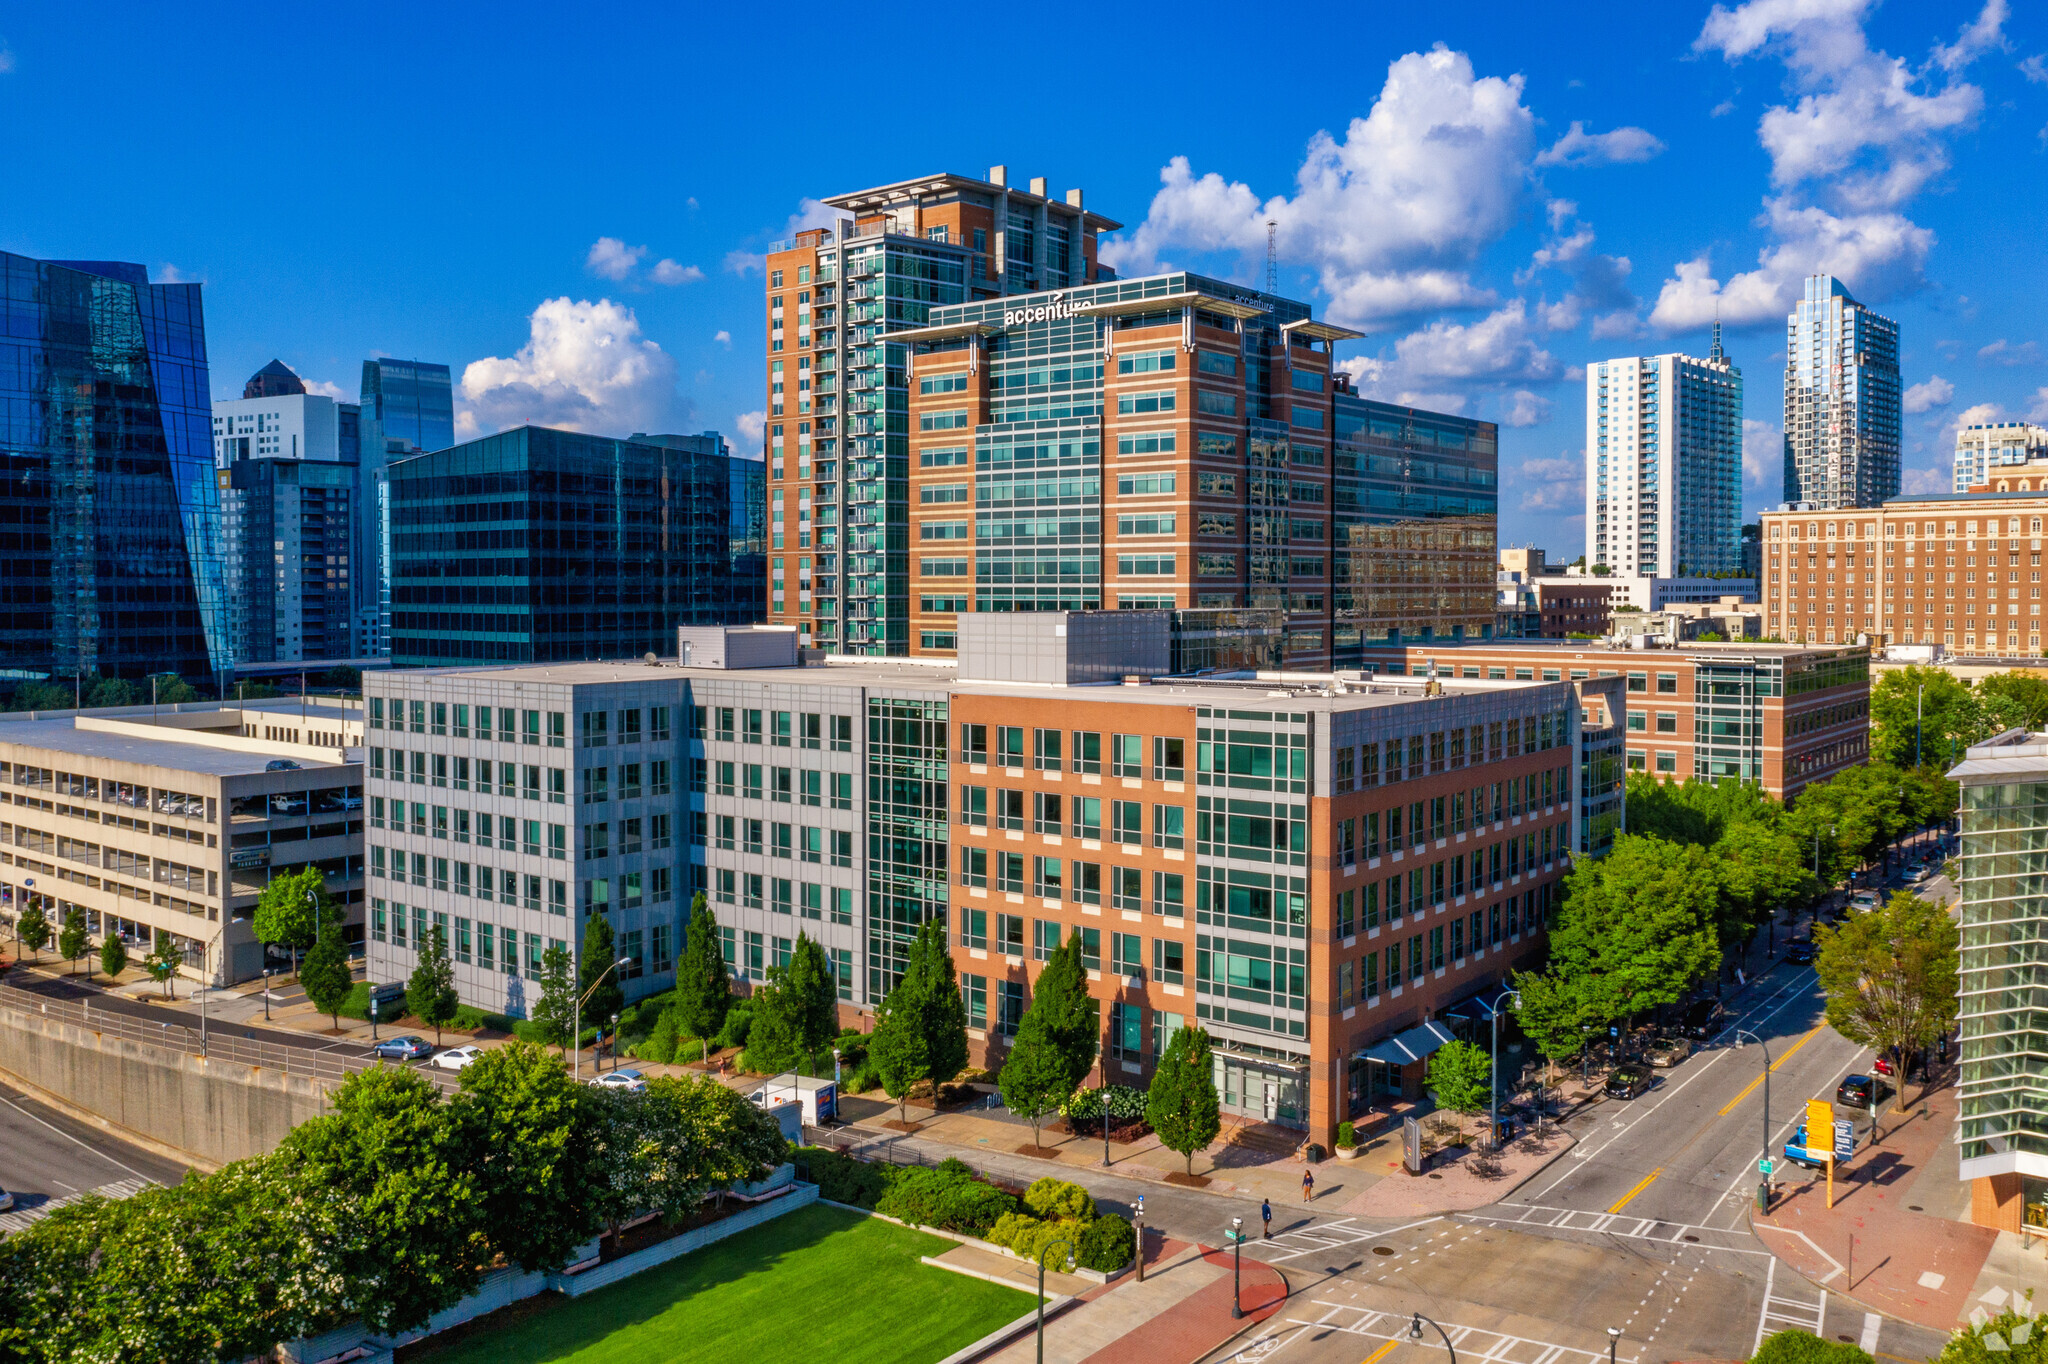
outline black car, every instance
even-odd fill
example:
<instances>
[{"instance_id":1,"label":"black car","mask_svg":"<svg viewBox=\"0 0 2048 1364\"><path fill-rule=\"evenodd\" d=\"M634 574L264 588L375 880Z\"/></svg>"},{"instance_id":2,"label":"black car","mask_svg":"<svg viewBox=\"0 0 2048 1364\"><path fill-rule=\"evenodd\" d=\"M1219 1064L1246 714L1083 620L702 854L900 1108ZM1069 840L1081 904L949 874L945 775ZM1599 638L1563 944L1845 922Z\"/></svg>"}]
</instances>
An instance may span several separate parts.
<instances>
[{"instance_id":1,"label":"black car","mask_svg":"<svg viewBox=\"0 0 2048 1364\"><path fill-rule=\"evenodd\" d=\"M1805 940L1797 940L1787 946L1786 961L1797 964L1809 964L1815 961L1816 953L1812 942Z\"/></svg>"},{"instance_id":2,"label":"black car","mask_svg":"<svg viewBox=\"0 0 2048 1364\"><path fill-rule=\"evenodd\" d=\"M1717 999L1699 999L1688 1007L1683 1017L1681 1027L1684 1034L1692 1039L1708 1039L1723 1029L1726 1013L1725 1009Z\"/></svg>"},{"instance_id":3,"label":"black car","mask_svg":"<svg viewBox=\"0 0 2048 1364\"><path fill-rule=\"evenodd\" d=\"M1648 1091L1652 1084L1652 1073L1646 1068L1634 1065L1623 1065L1615 1068L1610 1074L1605 1085L1605 1091L1610 1097L1631 1099Z\"/></svg>"},{"instance_id":4,"label":"black car","mask_svg":"<svg viewBox=\"0 0 2048 1364\"><path fill-rule=\"evenodd\" d=\"M1868 1109L1891 1093L1891 1087L1875 1075L1850 1074L1837 1086L1836 1101L1846 1107Z\"/></svg>"}]
</instances>

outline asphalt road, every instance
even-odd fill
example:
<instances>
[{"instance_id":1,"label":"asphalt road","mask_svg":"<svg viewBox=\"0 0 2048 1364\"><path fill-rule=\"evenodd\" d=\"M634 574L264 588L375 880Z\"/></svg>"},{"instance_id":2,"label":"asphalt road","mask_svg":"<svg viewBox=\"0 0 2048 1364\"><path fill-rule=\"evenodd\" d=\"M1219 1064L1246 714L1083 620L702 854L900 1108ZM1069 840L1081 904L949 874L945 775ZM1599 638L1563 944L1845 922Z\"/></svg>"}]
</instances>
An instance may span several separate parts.
<instances>
[{"instance_id":1,"label":"asphalt road","mask_svg":"<svg viewBox=\"0 0 2048 1364\"><path fill-rule=\"evenodd\" d=\"M0 1231L17 1231L58 1202L95 1190L119 1197L147 1183L171 1184L182 1180L187 1167L119 1140L61 1114L8 1085L0 1084L0 1185L15 1197L15 1209L0 1215Z\"/></svg>"}]
</instances>

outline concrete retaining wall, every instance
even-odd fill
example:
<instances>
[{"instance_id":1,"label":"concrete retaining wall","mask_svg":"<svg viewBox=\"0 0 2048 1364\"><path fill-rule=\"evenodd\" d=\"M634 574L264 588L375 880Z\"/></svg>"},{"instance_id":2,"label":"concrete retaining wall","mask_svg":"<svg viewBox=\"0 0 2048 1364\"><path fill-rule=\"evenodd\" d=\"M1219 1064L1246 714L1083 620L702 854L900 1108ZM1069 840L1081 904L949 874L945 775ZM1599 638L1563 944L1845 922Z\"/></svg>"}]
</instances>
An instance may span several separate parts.
<instances>
[{"instance_id":1,"label":"concrete retaining wall","mask_svg":"<svg viewBox=\"0 0 2048 1364\"><path fill-rule=\"evenodd\" d=\"M328 1086L323 1081L253 1066L189 1055L179 1050L102 1034L84 1027L44 1017L0 1009L0 1070L71 1107L157 1146L188 1156L194 1163L210 1167L271 1151L296 1124L327 1111Z\"/></svg>"}]
</instances>

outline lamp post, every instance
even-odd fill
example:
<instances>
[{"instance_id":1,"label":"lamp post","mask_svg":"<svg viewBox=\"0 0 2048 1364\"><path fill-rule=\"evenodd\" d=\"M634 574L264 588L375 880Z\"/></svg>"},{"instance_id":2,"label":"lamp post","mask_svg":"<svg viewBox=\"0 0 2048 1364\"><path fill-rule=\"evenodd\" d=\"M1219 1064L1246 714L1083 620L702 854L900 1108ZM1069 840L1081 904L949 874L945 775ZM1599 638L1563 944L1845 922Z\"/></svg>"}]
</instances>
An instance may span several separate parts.
<instances>
[{"instance_id":1,"label":"lamp post","mask_svg":"<svg viewBox=\"0 0 2048 1364\"><path fill-rule=\"evenodd\" d=\"M1144 1279L1145 1255L1144 1197L1141 1193L1136 1200L1134 1211L1134 1227L1136 1235L1136 1258L1135 1275L1136 1281L1142 1283Z\"/></svg>"},{"instance_id":2,"label":"lamp post","mask_svg":"<svg viewBox=\"0 0 2048 1364\"><path fill-rule=\"evenodd\" d=\"M1073 1249L1069 1241L1061 1237L1041 1249L1038 1258L1038 1291L1036 1335L1037 1339L1037 1364L1044 1364L1043 1335L1045 1294L1044 1289L1044 1278L1046 1270L1046 1256L1055 1249L1064 1249L1070 1260Z\"/></svg>"},{"instance_id":3,"label":"lamp post","mask_svg":"<svg viewBox=\"0 0 2048 1364\"><path fill-rule=\"evenodd\" d=\"M1770 1083L1771 1063L1768 1043L1758 1035L1747 1030L1737 1029L1735 1036L1738 1050L1745 1045L1743 1038L1755 1040L1762 1048L1764 1060L1762 1075L1763 1087L1763 1123L1759 1173L1763 1180L1762 1189L1765 1210L1768 1211L1770 1179L1763 1171L1760 1162L1768 1161L1770 1152Z\"/></svg>"},{"instance_id":4,"label":"lamp post","mask_svg":"<svg viewBox=\"0 0 2048 1364\"><path fill-rule=\"evenodd\" d=\"M1922 765L1922 722L1924 711L1924 684L1920 684L1916 690L1916 718L1915 763L1916 768Z\"/></svg>"},{"instance_id":5,"label":"lamp post","mask_svg":"<svg viewBox=\"0 0 2048 1364\"><path fill-rule=\"evenodd\" d=\"M1451 1364L1456 1364L1455 1348L1449 1337L1440 1324L1416 1311L1412 1318L1409 1339L1418 1341L1423 1338L1422 1323L1426 1321L1437 1330L1449 1353Z\"/></svg>"},{"instance_id":6,"label":"lamp post","mask_svg":"<svg viewBox=\"0 0 2048 1364\"><path fill-rule=\"evenodd\" d=\"M611 1068L615 1073L617 1069L618 1043L617 1037L619 1018L618 1013L612 1013L610 1024L610 1038Z\"/></svg>"},{"instance_id":7,"label":"lamp post","mask_svg":"<svg viewBox=\"0 0 2048 1364\"><path fill-rule=\"evenodd\" d=\"M841 1050L835 1046L832 1050L834 1061L834 1075L835 1107L837 1097L841 1084Z\"/></svg>"},{"instance_id":8,"label":"lamp post","mask_svg":"<svg viewBox=\"0 0 2048 1364\"><path fill-rule=\"evenodd\" d=\"M580 1080L580 1060L581 1054L580 1031L580 1012L582 1004L604 980L606 976L632 962L631 957L620 957L594 980L576 999L572 1013L572 1041L576 1044L573 1053L575 1059L572 1063L572 1078Z\"/></svg>"},{"instance_id":9,"label":"lamp post","mask_svg":"<svg viewBox=\"0 0 2048 1364\"><path fill-rule=\"evenodd\" d=\"M263 987L266 1022L271 1021L270 1002L270 979L273 969L266 966L263 972Z\"/></svg>"},{"instance_id":10,"label":"lamp post","mask_svg":"<svg viewBox=\"0 0 2048 1364\"><path fill-rule=\"evenodd\" d=\"M1234 1247L1233 1276L1233 1297L1232 1316L1234 1320L1242 1318L1241 1299L1241 1258L1243 1238L1241 1217L1232 1217L1232 1232Z\"/></svg>"},{"instance_id":11,"label":"lamp post","mask_svg":"<svg viewBox=\"0 0 2048 1364\"><path fill-rule=\"evenodd\" d=\"M1500 1150L1498 1115L1498 1020L1502 1001L1513 998L1519 1007L1521 998L1519 991L1505 990L1491 1002L1492 1055L1489 1091L1489 1134L1495 1151Z\"/></svg>"},{"instance_id":12,"label":"lamp post","mask_svg":"<svg viewBox=\"0 0 2048 1364\"><path fill-rule=\"evenodd\" d=\"M1619 1339L1622 1333L1620 1328L1608 1327L1607 1332L1609 1340L1609 1358L1610 1364L1616 1364L1616 1352Z\"/></svg>"},{"instance_id":13,"label":"lamp post","mask_svg":"<svg viewBox=\"0 0 2048 1364\"><path fill-rule=\"evenodd\" d=\"M1107 1093L1106 1062L1102 1072L1101 1095L1104 1109L1103 1122L1104 1164L1106 1169L1111 1166L1110 1136L1110 1114Z\"/></svg>"}]
</instances>

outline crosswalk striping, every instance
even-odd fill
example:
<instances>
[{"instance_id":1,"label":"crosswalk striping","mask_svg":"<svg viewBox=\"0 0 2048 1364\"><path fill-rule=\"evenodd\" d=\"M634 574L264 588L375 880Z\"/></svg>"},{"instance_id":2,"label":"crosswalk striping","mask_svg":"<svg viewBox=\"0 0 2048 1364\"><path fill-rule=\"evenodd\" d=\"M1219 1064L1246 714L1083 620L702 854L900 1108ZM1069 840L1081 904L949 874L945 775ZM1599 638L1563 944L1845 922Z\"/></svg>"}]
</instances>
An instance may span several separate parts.
<instances>
[{"instance_id":1,"label":"crosswalk striping","mask_svg":"<svg viewBox=\"0 0 2048 1364\"><path fill-rule=\"evenodd\" d=\"M126 1198L150 1186L152 1182L137 1177L109 1183L88 1191L56 1199L52 1199L28 1208L19 1208L0 1214L0 1231L15 1233L23 1231L59 1208L83 1198L89 1193L112 1199Z\"/></svg>"},{"instance_id":2,"label":"crosswalk striping","mask_svg":"<svg viewBox=\"0 0 2048 1364\"><path fill-rule=\"evenodd\" d=\"M1528 1229L1589 1232L1676 1245L1698 1244L1704 1248L1751 1255L1769 1255L1736 1231L1648 1218L1632 1217L1616 1213L1533 1205L1524 1206L1501 1204L1489 1210L1460 1214L1463 1219Z\"/></svg>"},{"instance_id":3,"label":"crosswalk striping","mask_svg":"<svg viewBox=\"0 0 2048 1364\"><path fill-rule=\"evenodd\" d=\"M1247 1255L1269 1263L1283 1263L1305 1256L1388 1238L1441 1219L1429 1218L1385 1231L1376 1230L1359 1224L1356 1218L1346 1217L1322 1222L1276 1234L1269 1240L1249 1238L1244 1243Z\"/></svg>"},{"instance_id":4,"label":"crosswalk striping","mask_svg":"<svg viewBox=\"0 0 2048 1364\"><path fill-rule=\"evenodd\" d=\"M1606 1349L1584 1349L1448 1322L1442 1324L1461 1362L1484 1364L1602 1364L1608 1358ZM1409 1338L1410 1318L1406 1313L1388 1313L1317 1299L1309 1305L1324 1310L1319 1318L1289 1317L1290 1324L1337 1331L1391 1343L1405 1342L1438 1349L1442 1341L1432 1333L1417 1341ZM1639 1354L1617 1356L1623 1364L1638 1364Z\"/></svg>"}]
</instances>

